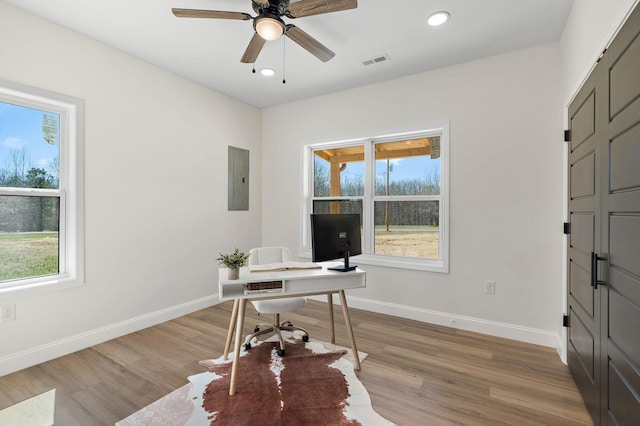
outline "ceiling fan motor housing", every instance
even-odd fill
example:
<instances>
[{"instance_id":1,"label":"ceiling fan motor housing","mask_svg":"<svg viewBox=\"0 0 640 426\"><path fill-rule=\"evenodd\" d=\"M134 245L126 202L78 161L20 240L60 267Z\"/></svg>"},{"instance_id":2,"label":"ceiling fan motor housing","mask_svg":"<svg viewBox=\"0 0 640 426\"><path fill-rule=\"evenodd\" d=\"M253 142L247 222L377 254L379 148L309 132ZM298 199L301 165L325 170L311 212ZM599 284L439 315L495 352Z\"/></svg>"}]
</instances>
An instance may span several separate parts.
<instances>
[{"instance_id":1,"label":"ceiling fan motor housing","mask_svg":"<svg viewBox=\"0 0 640 426\"><path fill-rule=\"evenodd\" d=\"M260 16L279 17L285 14L291 0L268 0L268 2L264 1L262 5L260 2L252 1L252 7L255 12Z\"/></svg>"}]
</instances>

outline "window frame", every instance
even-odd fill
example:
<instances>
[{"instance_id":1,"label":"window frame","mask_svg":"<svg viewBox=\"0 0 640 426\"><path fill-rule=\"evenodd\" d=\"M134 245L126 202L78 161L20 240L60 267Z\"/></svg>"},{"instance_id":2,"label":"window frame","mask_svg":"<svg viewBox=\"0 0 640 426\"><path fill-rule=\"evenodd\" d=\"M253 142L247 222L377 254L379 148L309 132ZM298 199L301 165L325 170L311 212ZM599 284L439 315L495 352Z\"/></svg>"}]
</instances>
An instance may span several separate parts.
<instances>
[{"instance_id":1,"label":"window frame","mask_svg":"<svg viewBox=\"0 0 640 426\"><path fill-rule=\"evenodd\" d=\"M362 224L363 228L363 254L356 257L358 263L379 266L444 273L449 273L449 121L445 122L433 123L422 130L411 132L333 142L315 143L302 146L302 184L301 193L303 201L301 211L301 257L311 258L311 245L309 215L313 212L313 201L319 199L328 201L339 200L361 200L363 204ZM439 201L439 245L440 259L422 259L407 257L374 254L374 223L373 219L375 202L389 199L403 201ZM375 144L427 137L440 134L440 194L420 196L389 196L375 195ZM329 149L353 146L364 145L365 190L363 196L314 197L314 151L320 149Z\"/></svg>"},{"instance_id":2,"label":"window frame","mask_svg":"<svg viewBox=\"0 0 640 426\"><path fill-rule=\"evenodd\" d=\"M23 188L0 187L0 195L39 197L44 196L60 197L58 241L59 247L59 274L11 280L0 282L0 294L22 294L37 291L58 289L81 285L85 283L84 270L84 119L84 100L69 96L0 79L0 101L17 105L56 113L60 115L59 168L59 189Z\"/></svg>"}]
</instances>

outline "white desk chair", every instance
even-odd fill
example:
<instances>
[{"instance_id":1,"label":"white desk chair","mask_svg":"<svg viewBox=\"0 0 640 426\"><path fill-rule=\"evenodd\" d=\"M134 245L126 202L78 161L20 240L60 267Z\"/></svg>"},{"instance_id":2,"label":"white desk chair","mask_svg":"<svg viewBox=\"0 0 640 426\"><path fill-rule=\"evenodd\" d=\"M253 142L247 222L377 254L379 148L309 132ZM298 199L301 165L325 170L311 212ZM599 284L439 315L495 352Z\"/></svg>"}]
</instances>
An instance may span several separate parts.
<instances>
[{"instance_id":1,"label":"white desk chair","mask_svg":"<svg viewBox=\"0 0 640 426\"><path fill-rule=\"evenodd\" d=\"M278 337L280 348L277 352L279 356L283 356L285 351L285 344L280 331L283 330L290 331L299 330L303 332L302 340L306 342L309 338L308 332L302 328L293 326L289 320L280 321L280 314L296 311L306 306L307 301L305 297L292 297L288 298L265 300L255 300L251 302L259 314L273 314L274 318L272 324L259 324L254 328L254 333L247 336L244 342L244 346L246 350L251 349L251 341L255 338L261 335L274 332ZM250 249L249 266L256 265L274 263L281 263L291 260L291 254L288 248L284 247L262 247Z\"/></svg>"}]
</instances>

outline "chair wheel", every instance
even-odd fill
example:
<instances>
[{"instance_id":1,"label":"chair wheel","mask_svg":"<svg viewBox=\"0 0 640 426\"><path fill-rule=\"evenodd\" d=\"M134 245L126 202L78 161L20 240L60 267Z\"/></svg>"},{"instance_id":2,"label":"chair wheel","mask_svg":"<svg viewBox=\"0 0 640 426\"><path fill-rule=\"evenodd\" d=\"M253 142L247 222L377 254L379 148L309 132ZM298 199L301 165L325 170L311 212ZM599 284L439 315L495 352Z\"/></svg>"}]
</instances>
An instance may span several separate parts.
<instances>
[{"instance_id":1,"label":"chair wheel","mask_svg":"<svg viewBox=\"0 0 640 426\"><path fill-rule=\"evenodd\" d=\"M252 348L251 343L247 343L244 345L245 349L246 350L250 350Z\"/></svg>"},{"instance_id":2,"label":"chair wheel","mask_svg":"<svg viewBox=\"0 0 640 426\"><path fill-rule=\"evenodd\" d=\"M302 341L304 342L308 342L309 340L309 336L307 335L303 335L302 337Z\"/></svg>"},{"instance_id":3,"label":"chair wheel","mask_svg":"<svg viewBox=\"0 0 640 426\"><path fill-rule=\"evenodd\" d=\"M285 351L281 349L278 349L277 351L277 355L282 357L283 356L284 356Z\"/></svg>"},{"instance_id":4,"label":"chair wheel","mask_svg":"<svg viewBox=\"0 0 640 426\"><path fill-rule=\"evenodd\" d=\"M260 329L257 325L254 329L254 333L256 333L260 331Z\"/></svg>"}]
</instances>

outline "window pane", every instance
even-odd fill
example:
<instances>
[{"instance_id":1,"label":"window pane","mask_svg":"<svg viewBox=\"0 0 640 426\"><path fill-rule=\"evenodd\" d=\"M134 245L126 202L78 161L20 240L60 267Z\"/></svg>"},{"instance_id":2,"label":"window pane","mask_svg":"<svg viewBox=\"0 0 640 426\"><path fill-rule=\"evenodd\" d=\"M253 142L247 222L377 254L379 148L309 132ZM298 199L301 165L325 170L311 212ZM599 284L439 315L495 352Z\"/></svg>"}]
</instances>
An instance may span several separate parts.
<instances>
[{"instance_id":1,"label":"window pane","mask_svg":"<svg viewBox=\"0 0 640 426\"><path fill-rule=\"evenodd\" d=\"M364 193L364 145L339 148L319 150L314 151L314 188L313 192L315 197L342 196L362 196Z\"/></svg>"},{"instance_id":2,"label":"window pane","mask_svg":"<svg viewBox=\"0 0 640 426\"><path fill-rule=\"evenodd\" d=\"M0 281L28 278L59 273L59 249L58 232L60 199L56 197L0 196Z\"/></svg>"},{"instance_id":3,"label":"window pane","mask_svg":"<svg viewBox=\"0 0 640 426\"><path fill-rule=\"evenodd\" d=\"M440 259L439 244L439 201L378 201L374 203L375 241L374 254L432 259Z\"/></svg>"},{"instance_id":4,"label":"window pane","mask_svg":"<svg viewBox=\"0 0 640 426\"><path fill-rule=\"evenodd\" d=\"M375 195L440 195L440 136L417 139L375 144L376 172Z\"/></svg>"},{"instance_id":5,"label":"window pane","mask_svg":"<svg viewBox=\"0 0 640 426\"><path fill-rule=\"evenodd\" d=\"M58 188L59 170L60 115L56 113L0 102L0 187L40 188Z\"/></svg>"},{"instance_id":6,"label":"window pane","mask_svg":"<svg viewBox=\"0 0 640 426\"><path fill-rule=\"evenodd\" d=\"M362 218L363 205L361 200L320 201L321 200L313 200L313 213L324 214L330 213L335 214L349 214L356 213L361 215Z\"/></svg>"}]
</instances>

